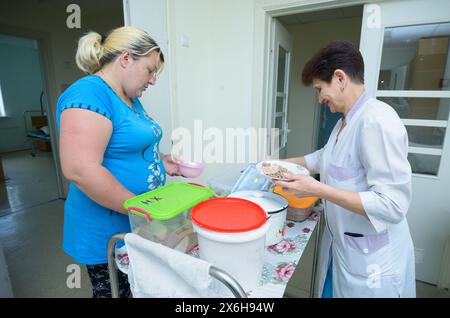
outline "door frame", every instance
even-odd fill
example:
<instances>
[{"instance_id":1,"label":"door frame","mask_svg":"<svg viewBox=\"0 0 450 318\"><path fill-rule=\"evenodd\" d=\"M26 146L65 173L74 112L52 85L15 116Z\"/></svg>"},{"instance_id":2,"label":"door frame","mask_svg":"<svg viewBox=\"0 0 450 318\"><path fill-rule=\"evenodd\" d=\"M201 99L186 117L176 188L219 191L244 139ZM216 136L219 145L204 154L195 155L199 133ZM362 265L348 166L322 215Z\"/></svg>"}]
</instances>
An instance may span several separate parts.
<instances>
[{"instance_id":1,"label":"door frame","mask_svg":"<svg viewBox=\"0 0 450 318\"><path fill-rule=\"evenodd\" d=\"M271 33L273 34L273 41L271 50L274 55L270 67L270 74L269 78L272 79L272 89L269 93L271 102L268 106L269 111L268 112L271 128L276 128L276 119L281 116L282 120L282 126L280 131L276 135L271 134L273 142L274 137L279 140L279 134L282 134L281 141L278 145L278 149L272 149L276 144L270 142L271 148L270 150L271 158L278 159L273 157L274 155L278 157L284 148L285 152L287 146L288 124L288 116L289 96L292 54L293 46L293 40L289 33L277 19L273 19L273 29ZM278 70L280 51L281 46L288 54L285 62L285 66L283 96L279 96L278 88L279 68ZM277 112L277 100L279 97L283 97L283 107L281 112Z\"/></svg>"},{"instance_id":2,"label":"door frame","mask_svg":"<svg viewBox=\"0 0 450 318\"><path fill-rule=\"evenodd\" d=\"M254 21L254 29L255 31L253 61L254 59L253 76L254 77L252 95L253 104L252 119L252 126L256 128L266 128L265 144L259 148L258 158L262 160L270 155L270 142L271 114L272 88L274 84L273 72L271 64L274 52L271 48L275 34L274 33L275 18L287 15L332 9L374 3L388 2L390 0L333 0L329 1L313 0L255 0Z\"/></svg>"},{"instance_id":3,"label":"door frame","mask_svg":"<svg viewBox=\"0 0 450 318\"><path fill-rule=\"evenodd\" d=\"M55 112L58 95L54 70L51 61L53 61L51 50L51 37L49 33L41 31L2 24L0 22L0 29L2 30L2 34L32 39L36 40L38 44L42 68L43 89L44 91L45 99L44 99L48 106L47 115L49 125L50 135L52 142L52 155L55 166L56 174L56 180L58 192L58 197L62 199L66 197L66 194L62 172L59 154L59 142L56 124ZM55 104L55 108L51 106Z\"/></svg>"}]
</instances>

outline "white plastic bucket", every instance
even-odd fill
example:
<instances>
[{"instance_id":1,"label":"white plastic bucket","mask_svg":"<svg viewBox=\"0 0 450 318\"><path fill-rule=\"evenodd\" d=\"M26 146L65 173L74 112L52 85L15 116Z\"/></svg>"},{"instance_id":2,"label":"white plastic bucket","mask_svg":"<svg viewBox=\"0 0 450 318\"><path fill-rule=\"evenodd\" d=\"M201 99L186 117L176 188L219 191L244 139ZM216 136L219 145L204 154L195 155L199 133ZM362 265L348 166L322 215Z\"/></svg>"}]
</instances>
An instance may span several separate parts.
<instances>
[{"instance_id":1,"label":"white plastic bucket","mask_svg":"<svg viewBox=\"0 0 450 318\"><path fill-rule=\"evenodd\" d=\"M266 222L262 227L252 231L237 233L227 233L211 231L200 227L193 223L194 231L198 233L198 239L200 254L200 258L209 262L224 270L236 279L241 285L245 291L253 290L258 287L262 272L265 243L265 236L270 227L270 223Z\"/></svg>"},{"instance_id":2,"label":"white plastic bucket","mask_svg":"<svg viewBox=\"0 0 450 318\"><path fill-rule=\"evenodd\" d=\"M245 291L249 291L258 287L262 272L264 258L265 236L270 227L265 211L256 203L240 198L233 198L227 197L207 200L195 206L191 211L191 218L194 230L197 234L200 254L200 258L222 269L235 278Z\"/></svg>"}]
</instances>

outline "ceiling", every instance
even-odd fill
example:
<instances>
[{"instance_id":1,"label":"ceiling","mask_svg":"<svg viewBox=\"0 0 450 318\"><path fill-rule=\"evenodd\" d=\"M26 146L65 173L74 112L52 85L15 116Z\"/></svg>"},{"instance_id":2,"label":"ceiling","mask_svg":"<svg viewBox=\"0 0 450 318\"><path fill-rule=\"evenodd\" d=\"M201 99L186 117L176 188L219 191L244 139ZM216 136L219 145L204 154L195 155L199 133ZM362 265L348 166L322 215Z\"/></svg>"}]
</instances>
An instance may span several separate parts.
<instances>
[{"instance_id":1,"label":"ceiling","mask_svg":"<svg viewBox=\"0 0 450 318\"><path fill-rule=\"evenodd\" d=\"M383 45L386 47L416 47L419 39L424 38L445 36L450 37L450 23L442 23L438 24L433 24L409 26L390 28L385 29L384 41ZM311 23L332 20L358 17L362 18L363 10L363 6L353 6L349 7L345 7L311 12L301 13L278 17L278 20L285 25L294 25Z\"/></svg>"},{"instance_id":2,"label":"ceiling","mask_svg":"<svg viewBox=\"0 0 450 318\"><path fill-rule=\"evenodd\" d=\"M422 25L406 26L391 28L386 28L384 36L384 47L403 47L416 46L419 39L424 38L450 36L450 23L440 23L438 24L428 24Z\"/></svg>"},{"instance_id":3,"label":"ceiling","mask_svg":"<svg viewBox=\"0 0 450 318\"><path fill-rule=\"evenodd\" d=\"M345 7L318 11L302 13L284 16L278 17L278 20L282 23L286 25L304 24L309 23L318 22L327 20L342 19L347 18L362 17L363 11L363 6L353 6L349 7Z\"/></svg>"}]
</instances>

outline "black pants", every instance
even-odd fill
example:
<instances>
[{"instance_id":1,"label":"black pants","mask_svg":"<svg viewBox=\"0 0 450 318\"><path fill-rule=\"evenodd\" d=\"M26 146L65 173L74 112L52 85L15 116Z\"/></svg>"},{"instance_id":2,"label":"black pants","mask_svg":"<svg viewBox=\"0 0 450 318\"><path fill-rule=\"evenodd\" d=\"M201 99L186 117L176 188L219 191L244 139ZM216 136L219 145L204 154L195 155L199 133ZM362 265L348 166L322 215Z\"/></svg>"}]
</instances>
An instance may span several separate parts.
<instances>
[{"instance_id":1,"label":"black pants","mask_svg":"<svg viewBox=\"0 0 450 318\"><path fill-rule=\"evenodd\" d=\"M108 264L100 264L96 265L87 265L87 270L91 281L93 292L93 298L111 298L112 296L108 268ZM120 271L118 271L119 291L120 298L126 298L130 297L131 293L130 288L128 281L128 276Z\"/></svg>"}]
</instances>

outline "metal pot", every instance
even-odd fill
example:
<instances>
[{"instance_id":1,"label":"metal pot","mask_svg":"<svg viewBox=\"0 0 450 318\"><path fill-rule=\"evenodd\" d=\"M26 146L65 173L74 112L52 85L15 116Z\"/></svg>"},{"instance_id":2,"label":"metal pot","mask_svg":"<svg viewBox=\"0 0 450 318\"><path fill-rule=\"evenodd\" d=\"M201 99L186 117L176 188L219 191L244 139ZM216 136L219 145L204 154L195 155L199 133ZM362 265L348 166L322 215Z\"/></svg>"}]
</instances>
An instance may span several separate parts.
<instances>
[{"instance_id":1,"label":"metal pot","mask_svg":"<svg viewBox=\"0 0 450 318\"><path fill-rule=\"evenodd\" d=\"M269 218L270 227L266 235L265 245L267 246L276 244L282 240L285 232L285 226L288 202L285 198L275 193L256 190L250 190L248 191L241 191L230 194L229 197L233 197L245 199L254 202L263 208Z\"/></svg>"}]
</instances>

